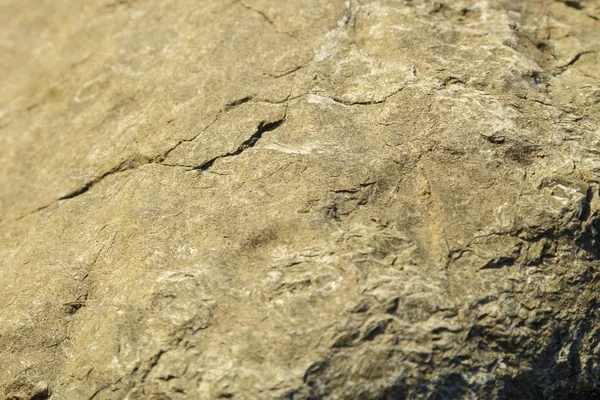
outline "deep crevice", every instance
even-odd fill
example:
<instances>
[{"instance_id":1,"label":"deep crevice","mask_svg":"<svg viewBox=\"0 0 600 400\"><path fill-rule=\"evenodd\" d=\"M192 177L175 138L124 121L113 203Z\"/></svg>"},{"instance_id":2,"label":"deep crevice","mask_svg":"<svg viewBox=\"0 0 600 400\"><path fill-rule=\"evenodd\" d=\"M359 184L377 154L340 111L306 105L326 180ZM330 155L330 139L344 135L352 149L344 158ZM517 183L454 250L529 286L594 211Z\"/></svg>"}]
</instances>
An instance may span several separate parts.
<instances>
[{"instance_id":1,"label":"deep crevice","mask_svg":"<svg viewBox=\"0 0 600 400\"><path fill-rule=\"evenodd\" d=\"M203 172L211 168L215 161L222 158L226 158L236 156L248 149L255 146L262 137L265 132L273 131L282 125L285 121L285 116L277 121L267 123L264 121L260 122L255 133L245 141L235 150L215 157L205 162L198 166L191 168L193 170L198 170Z\"/></svg>"},{"instance_id":2,"label":"deep crevice","mask_svg":"<svg viewBox=\"0 0 600 400\"><path fill-rule=\"evenodd\" d=\"M64 196L58 198L58 200L64 200L71 199L80 195L88 191L94 184L98 180L94 180L88 182L83 186ZM102 177L103 177L107 175L102 175Z\"/></svg>"},{"instance_id":3,"label":"deep crevice","mask_svg":"<svg viewBox=\"0 0 600 400\"><path fill-rule=\"evenodd\" d=\"M147 370L144 373L141 378L141 381L143 382L145 381L152 370L158 363L161 357L171 349L160 349L149 361L149 366Z\"/></svg>"},{"instance_id":4,"label":"deep crevice","mask_svg":"<svg viewBox=\"0 0 600 400\"><path fill-rule=\"evenodd\" d=\"M567 7L573 8L578 10L582 10L584 8L580 1L568 0L564 2Z\"/></svg>"},{"instance_id":5,"label":"deep crevice","mask_svg":"<svg viewBox=\"0 0 600 400\"><path fill-rule=\"evenodd\" d=\"M226 105L223 110L223 111L227 111L235 107L248 102L252 100L255 97L251 96L247 96L231 102L227 104Z\"/></svg>"},{"instance_id":6,"label":"deep crevice","mask_svg":"<svg viewBox=\"0 0 600 400\"><path fill-rule=\"evenodd\" d=\"M588 52L580 52L582 53L578 53L565 67L571 66L575 64L580 58L582 56L586 54L588 54Z\"/></svg>"},{"instance_id":7,"label":"deep crevice","mask_svg":"<svg viewBox=\"0 0 600 400\"><path fill-rule=\"evenodd\" d=\"M255 96L249 95L227 104L215 115L214 120L203 129L190 139L182 139L162 154L140 163L133 160L127 160L121 163L117 166L95 178L85 183L81 186L65 195L51 202L26 213L16 218L16 222L30 215L48 208L58 201L72 199L87 192L95 185L103 179L113 174L137 168L137 166L154 163L169 167L184 167L192 169L198 169L198 167L164 163L171 152L178 148L181 144L193 141L203 132L219 120L220 115L229 111L242 104L252 101ZM282 102L274 102L271 104L282 104L289 100L303 96L302 95L290 99L289 96ZM270 130L268 124L265 125L266 131L273 130L283 122L283 120L275 127ZM216 158L210 162L207 168L216 160ZM168 123L173 122L171 119Z\"/></svg>"},{"instance_id":8,"label":"deep crevice","mask_svg":"<svg viewBox=\"0 0 600 400\"><path fill-rule=\"evenodd\" d=\"M480 268L481 270L488 269L500 269L504 267L514 266L516 260L514 257L502 256L493 259L487 262L484 266Z\"/></svg>"},{"instance_id":9,"label":"deep crevice","mask_svg":"<svg viewBox=\"0 0 600 400\"><path fill-rule=\"evenodd\" d=\"M116 173L123 172L128 170L133 169L140 164L128 160L128 161L123 162L116 167L87 182L83 185L64 196L58 198L58 200L65 200L74 198L80 195L85 193L89 190L96 184L105 178ZM142 164L152 163L152 160L149 160Z\"/></svg>"},{"instance_id":10,"label":"deep crevice","mask_svg":"<svg viewBox=\"0 0 600 400\"><path fill-rule=\"evenodd\" d=\"M583 55L590 54L594 53L594 51L582 51L574 56L568 63L563 65L559 67L557 71L552 74L553 77L557 77L564 73L568 68L572 66L579 61L579 60Z\"/></svg>"}]
</instances>

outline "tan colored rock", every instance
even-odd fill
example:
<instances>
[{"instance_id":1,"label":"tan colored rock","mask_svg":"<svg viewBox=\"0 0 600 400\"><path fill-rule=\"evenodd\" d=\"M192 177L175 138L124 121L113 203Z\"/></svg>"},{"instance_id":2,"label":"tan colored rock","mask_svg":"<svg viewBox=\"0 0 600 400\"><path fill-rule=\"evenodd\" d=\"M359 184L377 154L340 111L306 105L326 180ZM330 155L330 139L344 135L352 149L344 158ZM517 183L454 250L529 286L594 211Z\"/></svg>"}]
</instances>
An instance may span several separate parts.
<instances>
[{"instance_id":1,"label":"tan colored rock","mask_svg":"<svg viewBox=\"0 0 600 400\"><path fill-rule=\"evenodd\" d=\"M598 310L600 254L600 6L596 1L252 0L100 0L77 2L62 0L5 0L0 7L0 149L0 399L307 399L592 398L600 389L600 328Z\"/></svg>"}]
</instances>

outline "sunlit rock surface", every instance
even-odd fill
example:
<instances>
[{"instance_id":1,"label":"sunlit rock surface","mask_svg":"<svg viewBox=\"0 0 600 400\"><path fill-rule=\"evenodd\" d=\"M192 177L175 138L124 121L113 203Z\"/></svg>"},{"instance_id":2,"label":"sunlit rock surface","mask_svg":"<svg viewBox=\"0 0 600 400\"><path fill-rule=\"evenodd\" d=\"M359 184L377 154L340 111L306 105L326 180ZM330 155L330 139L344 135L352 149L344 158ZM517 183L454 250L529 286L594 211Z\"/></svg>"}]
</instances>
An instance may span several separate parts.
<instances>
[{"instance_id":1,"label":"sunlit rock surface","mask_svg":"<svg viewBox=\"0 0 600 400\"><path fill-rule=\"evenodd\" d=\"M599 271L600 267L600 3L596 1L248 0L4 0L0 6L0 398L21 399L306 399L590 399L600 391Z\"/></svg>"}]
</instances>

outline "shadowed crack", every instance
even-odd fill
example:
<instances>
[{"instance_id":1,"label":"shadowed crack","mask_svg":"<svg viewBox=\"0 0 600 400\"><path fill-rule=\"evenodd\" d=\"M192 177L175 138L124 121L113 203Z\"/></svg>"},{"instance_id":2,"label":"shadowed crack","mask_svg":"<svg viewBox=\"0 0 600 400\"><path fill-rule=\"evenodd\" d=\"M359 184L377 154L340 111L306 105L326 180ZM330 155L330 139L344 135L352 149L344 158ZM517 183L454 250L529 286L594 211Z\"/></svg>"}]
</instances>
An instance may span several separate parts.
<instances>
[{"instance_id":1,"label":"shadowed crack","mask_svg":"<svg viewBox=\"0 0 600 400\"><path fill-rule=\"evenodd\" d=\"M577 10L583 10L584 8L584 6L580 3L582 2L578 0L574 1L568 0L563 3L568 7L573 8Z\"/></svg>"},{"instance_id":2,"label":"shadowed crack","mask_svg":"<svg viewBox=\"0 0 600 400\"><path fill-rule=\"evenodd\" d=\"M213 121L196 135L189 139L185 139L181 140L156 159L161 165L175 167L186 167L190 168L190 166L185 165L169 164L162 162L166 160L170 153L177 149L182 143L191 142L198 138L203 132L210 128L213 124L217 122L222 114L227 112L239 106L253 101L255 97L252 95L248 95L227 104L217 113ZM291 97L291 93L286 98L281 101L270 101L260 100L255 102L270 104L283 104L300 97L304 96L306 94L302 94L297 96ZM199 169L193 167L191 169Z\"/></svg>"},{"instance_id":3,"label":"shadowed crack","mask_svg":"<svg viewBox=\"0 0 600 400\"><path fill-rule=\"evenodd\" d=\"M66 200L74 198L89 191L93 186L107 177L114 174L137 168L138 166L155 162L154 160L148 159L141 162L134 160L128 160L124 161L115 167L107 171L91 180L88 181L79 187L67 194L45 205L39 207L15 219L15 221L19 221L27 216L48 208L58 201Z\"/></svg>"},{"instance_id":4,"label":"shadowed crack","mask_svg":"<svg viewBox=\"0 0 600 400\"><path fill-rule=\"evenodd\" d=\"M247 96L234 101L233 101L229 103L224 107L223 111L227 111L231 109L235 108L235 107L248 102L252 100L255 97L253 96Z\"/></svg>"},{"instance_id":5,"label":"shadowed crack","mask_svg":"<svg viewBox=\"0 0 600 400\"><path fill-rule=\"evenodd\" d=\"M108 171L89 181L80 187L74 190L68 194L57 199L60 200L65 200L74 198L86 192L90 189L97 183L109 176L119 172L123 172L128 170L133 169L140 165L145 164L151 163L153 160L148 160L147 162L137 163L138 162L128 161L122 162L122 163Z\"/></svg>"},{"instance_id":6,"label":"shadowed crack","mask_svg":"<svg viewBox=\"0 0 600 400\"><path fill-rule=\"evenodd\" d=\"M213 165L216 160L223 158L232 157L238 155L242 153L249 148L254 147L262 137L262 135L266 132L272 131L276 129L284 123L286 117L284 114L284 117L276 121L272 122L268 122L263 121L259 124L255 133L246 140L235 150L215 157L205 162L198 166L193 167L190 169L195 170L206 171Z\"/></svg>"},{"instance_id":7,"label":"shadowed crack","mask_svg":"<svg viewBox=\"0 0 600 400\"><path fill-rule=\"evenodd\" d=\"M218 121L221 115L241 105L249 102L253 100L255 96L246 96L226 104L214 117L213 121L191 138L179 140L177 143L159 155L152 158L145 157L141 157L125 160L116 166L92 179L65 195L14 219L18 221L30 215L48 208L59 201L72 199L89 191L91 188L104 179L114 174L132 170L147 164L159 164L168 167L184 167L203 171L209 168L219 158L229 157L237 155L256 144L264 132L272 131L278 127L284 122L286 117L274 122L261 122L258 127L256 132L248 139L241 144L235 151L218 156L213 159L208 161L197 167L192 167L184 165L177 165L164 163L168 156L172 152L184 143L193 141L205 131ZM304 94L293 97L287 96L283 101L277 102L261 101L270 104L282 104L296 98L302 97Z\"/></svg>"},{"instance_id":8,"label":"shadowed crack","mask_svg":"<svg viewBox=\"0 0 600 400\"><path fill-rule=\"evenodd\" d=\"M571 61L567 63L564 67L568 67L573 65L579 60L582 55L593 53L589 51L583 51L585 52L581 52L576 55L575 56Z\"/></svg>"},{"instance_id":9,"label":"shadowed crack","mask_svg":"<svg viewBox=\"0 0 600 400\"><path fill-rule=\"evenodd\" d=\"M574 56L569 62L559 67L557 71L553 73L553 76L556 77L560 76L562 74L572 66L577 63L582 56L588 54L593 54L596 52L592 51L582 51Z\"/></svg>"},{"instance_id":10,"label":"shadowed crack","mask_svg":"<svg viewBox=\"0 0 600 400\"><path fill-rule=\"evenodd\" d=\"M170 149L162 155L154 158L136 158L125 160L115 167L88 181L81 186L51 202L35 209L15 219L16 222L30 215L48 208L57 202L60 201L72 199L81 195L87 192L98 183L108 177L115 174L135 169L143 165L156 163L159 164L172 167L177 167L174 165L162 164L162 162L171 151L187 140L183 141L180 141L177 145Z\"/></svg>"}]
</instances>

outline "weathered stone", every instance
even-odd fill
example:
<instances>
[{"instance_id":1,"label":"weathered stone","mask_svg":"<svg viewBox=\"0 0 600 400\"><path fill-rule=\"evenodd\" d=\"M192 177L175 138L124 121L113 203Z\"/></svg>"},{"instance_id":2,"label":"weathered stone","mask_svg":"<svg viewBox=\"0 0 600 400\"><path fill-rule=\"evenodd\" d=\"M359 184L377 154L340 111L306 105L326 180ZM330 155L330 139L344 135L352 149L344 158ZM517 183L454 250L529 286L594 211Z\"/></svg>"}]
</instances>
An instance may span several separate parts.
<instances>
[{"instance_id":1,"label":"weathered stone","mask_svg":"<svg viewBox=\"0 0 600 400\"><path fill-rule=\"evenodd\" d=\"M596 1L426 0L116 0L5 0L0 7L1 59L0 132L0 397L16 399L306 399L591 398L600 391L600 328L598 306L600 255L600 4Z\"/></svg>"}]
</instances>

